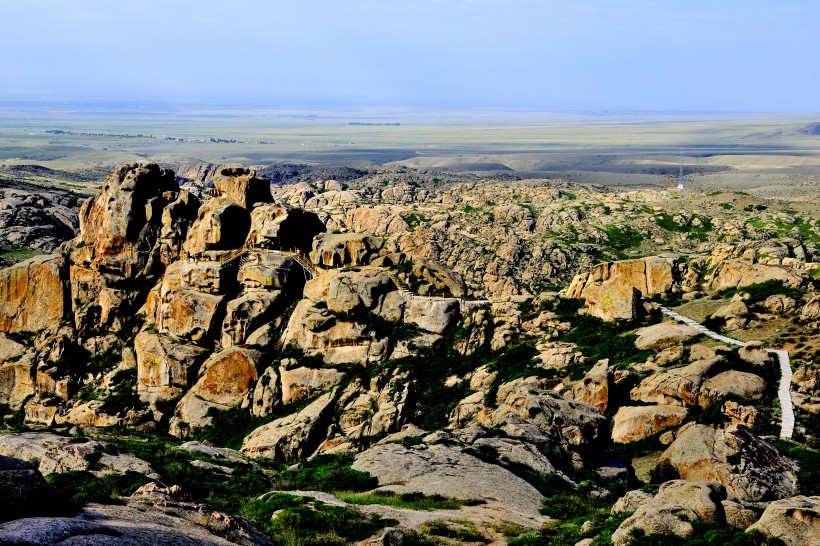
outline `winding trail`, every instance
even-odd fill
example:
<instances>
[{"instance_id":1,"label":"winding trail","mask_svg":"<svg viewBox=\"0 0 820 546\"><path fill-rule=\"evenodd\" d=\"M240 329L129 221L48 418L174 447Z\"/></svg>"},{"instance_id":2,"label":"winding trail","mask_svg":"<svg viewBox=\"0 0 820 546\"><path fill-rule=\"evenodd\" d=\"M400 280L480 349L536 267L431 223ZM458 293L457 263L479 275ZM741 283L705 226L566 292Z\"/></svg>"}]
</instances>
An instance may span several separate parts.
<instances>
[{"instance_id":1,"label":"winding trail","mask_svg":"<svg viewBox=\"0 0 820 546\"><path fill-rule=\"evenodd\" d=\"M778 394L781 410L781 425L780 438L792 438L794 427L794 411L790 391L792 372L788 351L782 350L766 349L768 353L776 355L781 371L781 376L778 389ZM745 342L724 336L711 330L694 320L679 314L660 305L661 313L677 321L693 327L701 333L716 340L729 344L739 346L745 346Z\"/></svg>"}]
</instances>

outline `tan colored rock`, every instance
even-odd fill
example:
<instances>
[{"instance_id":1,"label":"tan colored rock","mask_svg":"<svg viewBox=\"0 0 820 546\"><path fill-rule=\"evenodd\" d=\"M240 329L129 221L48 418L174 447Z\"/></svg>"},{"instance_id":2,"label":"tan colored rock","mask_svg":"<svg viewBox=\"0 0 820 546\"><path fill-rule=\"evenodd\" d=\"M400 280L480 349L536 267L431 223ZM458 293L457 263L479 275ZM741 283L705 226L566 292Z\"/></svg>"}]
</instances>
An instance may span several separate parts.
<instances>
[{"instance_id":1,"label":"tan colored rock","mask_svg":"<svg viewBox=\"0 0 820 546\"><path fill-rule=\"evenodd\" d=\"M749 531L756 530L769 537L776 537L783 541L786 546L806 546L820 543L820 496L797 496L773 502L766 508L758 522L750 527Z\"/></svg>"},{"instance_id":2,"label":"tan colored rock","mask_svg":"<svg viewBox=\"0 0 820 546\"><path fill-rule=\"evenodd\" d=\"M283 312L287 304L287 295L282 291L264 291L256 290L242 295L228 302L222 328L221 345L225 347L244 344L250 334Z\"/></svg>"},{"instance_id":3,"label":"tan colored rock","mask_svg":"<svg viewBox=\"0 0 820 546\"><path fill-rule=\"evenodd\" d=\"M539 378L516 379L500 386L497 393L497 408L489 413L479 413L476 417L480 425L488 427L503 427L509 436L538 441L548 438L570 450L579 450L595 444L605 433L604 429L606 420L597 409L587 404L565 399L559 394L547 389Z\"/></svg>"},{"instance_id":4,"label":"tan colored rock","mask_svg":"<svg viewBox=\"0 0 820 546\"><path fill-rule=\"evenodd\" d=\"M238 273L238 280L245 290L256 290L260 289L271 290L285 290L293 283L294 277L298 277L302 273L294 273L295 263L291 256L256 250L249 253L246 260L241 266Z\"/></svg>"},{"instance_id":5,"label":"tan colored rock","mask_svg":"<svg viewBox=\"0 0 820 546\"><path fill-rule=\"evenodd\" d=\"M661 323L639 329L636 333L638 337L635 342L637 349L650 349L657 350L687 341L701 334L692 327L687 325L670 322L661 322Z\"/></svg>"},{"instance_id":6,"label":"tan colored rock","mask_svg":"<svg viewBox=\"0 0 820 546\"><path fill-rule=\"evenodd\" d=\"M759 414L759 410L753 406L748 406L739 404L728 399L724 404L722 410L723 414L731 418L731 424L742 424L750 427L756 423Z\"/></svg>"},{"instance_id":7,"label":"tan colored rock","mask_svg":"<svg viewBox=\"0 0 820 546\"><path fill-rule=\"evenodd\" d=\"M538 357L541 362L541 366L545 368L559 370L573 364L583 362L584 360L583 354L577 350L577 346L571 343L556 341L550 341L548 342L540 342L535 346L539 351Z\"/></svg>"},{"instance_id":8,"label":"tan colored rock","mask_svg":"<svg viewBox=\"0 0 820 546\"><path fill-rule=\"evenodd\" d=\"M257 178L255 170L239 166L227 166L217 170L214 176L214 186L221 197L246 209L251 209L255 203L268 203L272 201L269 181Z\"/></svg>"},{"instance_id":9,"label":"tan colored rock","mask_svg":"<svg viewBox=\"0 0 820 546\"><path fill-rule=\"evenodd\" d=\"M257 417L263 417L269 415L274 408L282 404L282 391L277 370L272 367L267 367L260 377L254 388L251 399L249 400L251 413Z\"/></svg>"},{"instance_id":10,"label":"tan colored rock","mask_svg":"<svg viewBox=\"0 0 820 546\"><path fill-rule=\"evenodd\" d=\"M64 258L54 255L44 255L35 257L0 271L0 332L37 331L58 325L67 311L66 292L64 277L66 276Z\"/></svg>"},{"instance_id":11,"label":"tan colored rock","mask_svg":"<svg viewBox=\"0 0 820 546\"><path fill-rule=\"evenodd\" d=\"M373 339L366 324L339 321L329 310L314 307L310 300L304 298L297 305L291 316L282 338L284 345L292 344L299 347L309 354L321 354L326 364L333 365L349 363L364 363L383 360L388 357L386 340Z\"/></svg>"},{"instance_id":12,"label":"tan colored rock","mask_svg":"<svg viewBox=\"0 0 820 546\"><path fill-rule=\"evenodd\" d=\"M367 387L357 382L351 383L340 396L339 403L341 409L338 413L338 425L345 437L350 440L359 440L367 438L376 438L399 430L406 417L408 399L414 383L407 372L395 371L389 375L381 374L371 379L370 383Z\"/></svg>"},{"instance_id":13,"label":"tan colored rock","mask_svg":"<svg viewBox=\"0 0 820 546\"><path fill-rule=\"evenodd\" d=\"M759 519L757 513L737 502L729 500L723 500L721 502L725 516L727 526L737 530L745 530L756 522Z\"/></svg>"},{"instance_id":14,"label":"tan colored rock","mask_svg":"<svg viewBox=\"0 0 820 546\"><path fill-rule=\"evenodd\" d=\"M801 309L801 316L803 319L814 320L820 319L820 295L816 295L811 298Z\"/></svg>"},{"instance_id":15,"label":"tan colored rock","mask_svg":"<svg viewBox=\"0 0 820 546\"><path fill-rule=\"evenodd\" d=\"M279 374L282 390L282 403L286 405L299 400L312 397L317 394L341 383L347 375L334 369L314 369L303 367L289 368L280 365Z\"/></svg>"},{"instance_id":16,"label":"tan colored rock","mask_svg":"<svg viewBox=\"0 0 820 546\"><path fill-rule=\"evenodd\" d=\"M392 292L397 292L397 288L386 273L372 269L368 269L360 271L349 271L329 272L318 276L305 283L304 296L314 302L324 302L329 310L336 313L345 313L361 307L381 315L386 295ZM391 312L387 312L391 320L400 320L402 302L400 298L393 304L400 306Z\"/></svg>"},{"instance_id":17,"label":"tan colored rock","mask_svg":"<svg viewBox=\"0 0 820 546\"><path fill-rule=\"evenodd\" d=\"M323 233L315 236L311 257L315 263L327 267L334 268L344 266L359 266L368 265L370 261L377 253L382 244L382 240L360 233Z\"/></svg>"},{"instance_id":18,"label":"tan colored rock","mask_svg":"<svg viewBox=\"0 0 820 546\"><path fill-rule=\"evenodd\" d=\"M709 281L708 287L713 290L722 290L728 288L740 288L772 280L781 280L785 285L794 287L799 286L802 282L801 276L797 270L775 265L767 265L758 263L752 264L742 262L735 260L726 260L718 264Z\"/></svg>"},{"instance_id":19,"label":"tan colored rock","mask_svg":"<svg viewBox=\"0 0 820 546\"><path fill-rule=\"evenodd\" d=\"M781 294L777 294L768 297L763 303L763 306L771 312L780 314L792 311L796 306L796 301L792 298Z\"/></svg>"},{"instance_id":20,"label":"tan colored rock","mask_svg":"<svg viewBox=\"0 0 820 546\"><path fill-rule=\"evenodd\" d=\"M722 361L722 357L716 357L709 360L698 361L684 367L654 374L641 381L639 385L632 389L630 396L632 400L649 403L691 406L698 405L698 398L702 384L707 378L710 372Z\"/></svg>"},{"instance_id":21,"label":"tan colored rock","mask_svg":"<svg viewBox=\"0 0 820 546\"><path fill-rule=\"evenodd\" d=\"M257 380L256 368L263 355L260 352L246 348L232 347L211 356L203 365L196 383L179 402L169 430L171 434L181 437L187 436L192 432L207 426L212 421L208 415L209 409L226 410L239 405Z\"/></svg>"},{"instance_id":22,"label":"tan colored rock","mask_svg":"<svg viewBox=\"0 0 820 546\"><path fill-rule=\"evenodd\" d=\"M34 373L31 366L17 362L0 365L0 404L7 404L13 409L18 409L26 398L34 394L36 385L35 380Z\"/></svg>"},{"instance_id":23,"label":"tan colored rock","mask_svg":"<svg viewBox=\"0 0 820 546\"><path fill-rule=\"evenodd\" d=\"M441 300L431 299L413 298L406 302L404 320L407 323L413 323L423 330L437 334L442 334L459 318L459 303L455 300Z\"/></svg>"},{"instance_id":24,"label":"tan colored rock","mask_svg":"<svg viewBox=\"0 0 820 546\"><path fill-rule=\"evenodd\" d=\"M613 441L617 443L630 443L646 438L662 430L679 425L684 420L688 413L687 409L677 405L651 405L649 406L624 406L620 408L614 417L612 436Z\"/></svg>"},{"instance_id":25,"label":"tan colored rock","mask_svg":"<svg viewBox=\"0 0 820 546\"><path fill-rule=\"evenodd\" d=\"M723 511L720 502L726 498L726 491L720 483L710 481L692 482L674 480L662 484L654 498L638 506L634 514L622 522L612 536L612 541L615 546L628 546L631 541L630 533L636 528L648 535L653 534L670 535L685 538L692 537L694 529L690 521L699 521L724 523Z\"/></svg>"},{"instance_id":26,"label":"tan colored rock","mask_svg":"<svg viewBox=\"0 0 820 546\"><path fill-rule=\"evenodd\" d=\"M327 437L330 421L335 410L338 391L334 390L321 396L301 411L275 420L256 429L245 438L241 450L244 455L251 457L287 461L305 458L313 454L319 446Z\"/></svg>"},{"instance_id":27,"label":"tan colored rock","mask_svg":"<svg viewBox=\"0 0 820 546\"><path fill-rule=\"evenodd\" d=\"M770 363L772 359L772 357L765 348L762 342L758 341L751 341L738 349L738 356L743 360L752 364L759 365L766 365Z\"/></svg>"},{"instance_id":28,"label":"tan colored rock","mask_svg":"<svg viewBox=\"0 0 820 546\"><path fill-rule=\"evenodd\" d=\"M79 214L80 234L74 243L71 253L71 262L81 267L111 273L122 277L135 278L165 265L178 250L178 246L198 205L195 199L180 191L173 172L153 164L132 164L119 167L108 176L98 194L84 203Z\"/></svg>"},{"instance_id":29,"label":"tan colored rock","mask_svg":"<svg viewBox=\"0 0 820 546\"><path fill-rule=\"evenodd\" d=\"M163 300L158 311L159 317L157 324L161 333L166 333L195 342L199 342L215 335L219 326L217 321L218 311L225 296L206 294L198 291L186 289L177 289L163 295Z\"/></svg>"},{"instance_id":30,"label":"tan colored rock","mask_svg":"<svg viewBox=\"0 0 820 546\"><path fill-rule=\"evenodd\" d=\"M639 489L629 491L617 500L611 509L611 514L626 513L633 513L641 507L645 503L649 501L653 498L652 494Z\"/></svg>"},{"instance_id":31,"label":"tan colored rock","mask_svg":"<svg viewBox=\"0 0 820 546\"><path fill-rule=\"evenodd\" d=\"M0 435L0 455L9 456L25 460L36 460L40 472L45 475L73 471L82 471L89 470L103 452L103 446L95 440L76 441L71 438L46 432L25 432Z\"/></svg>"},{"instance_id":32,"label":"tan colored rock","mask_svg":"<svg viewBox=\"0 0 820 546\"><path fill-rule=\"evenodd\" d=\"M754 435L742 425L733 425L725 429L715 429L702 425L690 423L679 430L676 439L662 455L654 471L660 479L674 479L718 481L724 484L728 492L741 502L754 502L784 498L794 494L797 467L792 461L780 455L774 447Z\"/></svg>"},{"instance_id":33,"label":"tan colored rock","mask_svg":"<svg viewBox=\"0 0 820 546\"><path fill-rule=\"evenodd\" d=\"M567 289L567 297L585 299L591 315L607 320L622 319L632 320L641 314L640 303L641 298L671 291L674 285L672 270L675 260L658 257L649 257L636 260L629 260L599 264L576 276Z\"/></svg>"},{"instance_id":34,"label":"tan colored rock","mask_svg":"<svg viewBox=\"0 0 820 546\"><path fill-rule=\"evenodd\" d=\"M601 413L605 412L609 402L609 392L613 385L613 375L608 365L608 360L602 360L589 370L581 381L577 382L565 396L568 398L591 405L597 408Z\"/></svg>"},{"instance_id":35,"label":"tan colored rock","mask_svg":"<svg viewBox=\"0 0 820 546\"><path fill-rule=\"evenodd\" d=\"M0 332L0 363L12 360L18 360L26 351L26 347L22 344L9 338L4 334Z\"/></svg>"},{"instance_id":36,"label":"tan colored rock","mask_svg":"<svg viewBox=\"0 0 820 546\"><path fill-rule=\"evenodd\" d=\"M122 424L123 418L122 416L108 414L105 410L103 401L97 400L93 400L73 406L66 414L57 414L54 421L58 424L69 424L78 426L82 428L98 428L109 427Z\"/></svg>"},{"instance_id":37,"label":"tan colored rock","mask_svg":"<svg viewBox=\"0 0 820 546\"><path fill-rule=\"evenodd\" d=\"M137 367L137 391L143 401L154 401L162 399L170 399L186 391L195 381L201 364L205 357L205 350L197 346L181 343L166 336L143 331L134 338L134 350Z\"/></svg>"},{"instance_id":38,"label":"tan colored rock","mask_svg":"<svg viewBox=\"0 0 820 546\"><path fill-rule=\"evenodd\" d=\"M199 208L196 220L188 231L188 235L183 247L184 251L190 256L198 256L206 251L217 250L228 250L238 248L244 244L250 228L251 219L248 210L223 198L214 198L209 201Z\"/></svg>"},{"instance_id":39,"label":"tan colored rock","mask_svg":"<svg viewBox=\"0 0 820 546\"><path fill-rule=\"evenodd\" d=\"M187 260L178 260L169 265L162 279L161 292L166 293L182 288L194 290L208 294L217 295L224 293L230 286L231 280L226 269L221 268L218 262Z\"/></svg>"},{"instance_id":40,"label":"tan colored rock","mask_svg":"<svg viewBox=\"0 0 820 546\"><path fill-rule=\"evenodd\" d=\"M730 395L736 395L744 398L761 399L767 383L759 376L755 374L733 370L728 370L712 377L703 382L700 388L698 402L701 407L705 408L724 397Z\"/></svg>"},{"instance_id":41,"label":"tan colored rock","mask_svg":"<svg viewBox=\"0 0 820 546\"><path fill-rule=\"evenodd\" d=\"M271 203L254 208L251 213L251 229L247 240L254 245L265 249L284 250L301 250L303 254L308 254L312 248L313 238L326 230L325 225L316 214L297 208L293 208Z\"/></svg>"}]
</instances>

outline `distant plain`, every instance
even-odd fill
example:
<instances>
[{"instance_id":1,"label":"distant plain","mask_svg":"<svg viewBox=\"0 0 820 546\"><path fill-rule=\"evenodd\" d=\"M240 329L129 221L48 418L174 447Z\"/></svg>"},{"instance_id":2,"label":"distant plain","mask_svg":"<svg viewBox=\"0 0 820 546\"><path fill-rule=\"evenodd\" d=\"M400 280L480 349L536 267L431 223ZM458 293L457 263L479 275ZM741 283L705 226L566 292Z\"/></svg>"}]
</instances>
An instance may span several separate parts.
<instances>
[{"instance_id":1,"label":"distant plain","mask_svg":"<svg viewBox=\"0 0 820 546\"><path fill-rule=\"evenodd\" d=\"M744 191L767 197L817 197L820 179L820 116L682 114L493 112L338 109L292 110L252 107L219 109L165 104L51 101L0 101L0 176L11 167L34 164L51 170L23 172L24 181L92 189L115 164L149 160L169 166L204 162L261 165L288 163L344 165L375 168L395 166L467 172L484 177L558 178L576 182L628 188L669 187L675 185L682 153L686 185L693 188Z\"/></svg>"}]
</instances>

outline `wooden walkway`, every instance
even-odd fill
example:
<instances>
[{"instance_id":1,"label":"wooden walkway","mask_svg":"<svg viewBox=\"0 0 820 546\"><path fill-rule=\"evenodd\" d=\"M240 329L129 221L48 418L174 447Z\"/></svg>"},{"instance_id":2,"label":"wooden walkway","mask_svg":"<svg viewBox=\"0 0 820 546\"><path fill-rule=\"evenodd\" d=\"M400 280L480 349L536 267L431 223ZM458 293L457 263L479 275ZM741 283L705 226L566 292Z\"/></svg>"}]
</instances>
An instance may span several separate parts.
<instances>
[{"instance_id":1,"label":"wooden walkway","mask_svg":"<svg viewBox=\"0 0 820 546\"><path fill-rule=\"evenodd\" d=\"M778 388L778 394L781 410L781 425L780 438L792 438L794 429L794 409L790 391L792 376L792 371L788 352L784 350L767 349L767 352L776 356L781 370L781 376ZM660 305L660 311L665 315L679 322L689 325L704 335L727 344L738 346L745 346L745 342L724 336L709 329L692 319L679 314Z\"/></svg>"}]
</instances>

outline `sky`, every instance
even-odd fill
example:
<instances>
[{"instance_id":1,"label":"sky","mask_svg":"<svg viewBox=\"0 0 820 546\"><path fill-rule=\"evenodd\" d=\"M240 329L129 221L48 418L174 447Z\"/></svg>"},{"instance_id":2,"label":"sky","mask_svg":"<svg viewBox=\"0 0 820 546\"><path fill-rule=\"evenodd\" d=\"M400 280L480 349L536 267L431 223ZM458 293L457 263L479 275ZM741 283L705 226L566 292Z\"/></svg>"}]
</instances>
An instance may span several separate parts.
<instances>
[{"instance_id":1,"label":"sky","mask_svg":"<svg viewBox=\"0 0 820 546\"><path fill-rule=\"evenodd\" d=\"M81 0L0 0L0 99L58 98L188 101L218 104L262 104L285 107L371 106L417 108L680 111L687 112L820 112L820 3L815 0L624 0L618 1L554 0L296 0L287 2L275 0Z\"/></svg>"}]
</instances>

